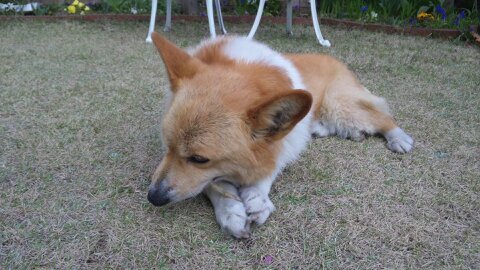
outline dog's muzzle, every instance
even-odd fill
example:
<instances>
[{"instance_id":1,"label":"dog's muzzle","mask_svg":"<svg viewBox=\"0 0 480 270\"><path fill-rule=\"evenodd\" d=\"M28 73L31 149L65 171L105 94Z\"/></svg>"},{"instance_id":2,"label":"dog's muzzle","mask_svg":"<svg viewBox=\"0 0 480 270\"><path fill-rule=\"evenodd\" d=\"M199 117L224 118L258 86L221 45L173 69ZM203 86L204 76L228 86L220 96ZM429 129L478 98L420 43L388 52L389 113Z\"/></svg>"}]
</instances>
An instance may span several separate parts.
<instances>
[{"instance_id":1,"label":"dog's muzzle","mask_svg":"<svg viewBox=\"0 0 480 270\"><path fill-rule=\"evenodd\" d=\"M150 185L148 193L147 198L149 202L156 206L161 206L166 204L170 202L171 200L169 196L169 192L171 189L165 186L164 181L160 181Z\"/></svg>"}]
</instances>

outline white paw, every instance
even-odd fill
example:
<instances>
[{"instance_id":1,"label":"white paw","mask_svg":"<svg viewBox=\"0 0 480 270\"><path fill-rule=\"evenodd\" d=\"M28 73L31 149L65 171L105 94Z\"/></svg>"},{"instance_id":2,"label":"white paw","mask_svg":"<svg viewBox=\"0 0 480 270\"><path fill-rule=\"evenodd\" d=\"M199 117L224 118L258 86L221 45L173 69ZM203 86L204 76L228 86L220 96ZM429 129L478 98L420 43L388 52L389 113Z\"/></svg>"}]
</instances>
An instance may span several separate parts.
<instances>
[{"instance_id":1,"label":"white paw","mask_svg":"<svg viewBox=\"0 0 480 270\"><path fill-rule=\"evenodd\" d=\"M385 134L385 138L387 139L387 147L392 151L398 153L406 153L412 150L414 142L412 138L408 135L401 129L397 127L397 128L394 129L390 131Z\"/></svg>"},{"instance_id":2,"label":"white paw","mask_svg":"<svg viewBox=\"0 0 480 270\"><path fill-rule=\"evenodd\" d=\"M313 137L317 137L321 138L329 136L331 133L328 127L316 121L311 124L311 133Z\"/></svg>"},{"instance_id":3,"label":"white paw","mask_svg":"<svg viewBox=\"0 0 480 270\"><path fill-rule=\"evenodd\" d=\"M249 220L253 221L260 225L264 224L272 212L275 211L275 207L268 197L268 195L264 195L260 190L255 187L246 187L240 189L240 196L243 202L246 211L249 216Z\"/></svg>"},{"instance_id":4,"label":"white paw","mask_svg":"<svg viewBox=\"0 0 480 270\"><path fill-rule=\"evenodd\" d=\"M216 215L217 221L221 228L224 232L237 238L250 238L250 225L251 221L247 215L243 204L239 202L230 203L220 210L216 211Z\"/></svg>"}]
</instances>

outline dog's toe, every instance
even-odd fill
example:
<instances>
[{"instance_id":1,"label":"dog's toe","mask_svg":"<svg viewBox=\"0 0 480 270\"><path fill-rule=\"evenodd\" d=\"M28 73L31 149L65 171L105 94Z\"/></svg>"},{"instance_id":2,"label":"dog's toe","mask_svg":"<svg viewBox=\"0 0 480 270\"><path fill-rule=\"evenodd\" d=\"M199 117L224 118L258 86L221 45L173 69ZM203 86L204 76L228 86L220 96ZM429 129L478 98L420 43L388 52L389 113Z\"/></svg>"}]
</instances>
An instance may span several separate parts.
<instances>
[{"instance_id":1,"label":"dog's toe","mask_svg":"<svg viewBox=\"0 0 480 270\"><path fill-rule=\"evenodd\" d=\"M391 140L393 141L388 141L387 146L390 150L394 152L403 154L409 152L413 147L413 145L405 141L397 140Z\"/></svg>"},{"instance_id":2,"label":"dog's toe","mask_svg":"<svg viewBox=\"0 0 480 270\"><path fill-rule=\"evenodd\" d=\"M414 142L412 138L401 129L397 127L391 131L390 131L385 134L385 138L387 139L387 146L390 150L394 152L403 154L411 151L413 147Z\"/></svg>"},{"instance_id":3,"label":"dog's toe","mask_svg":"<svg viewBox=\"0 0 480 270\"><path fill-rule=\"evenodd\" d=\"M263 225L271 214L275 209L274 205L268 199L268 203L264 205L263 209L259 211L255 212L249 213L249 220L253 221L254 222L258 225Z\"/></svg>"},{"instance_id":4,"label":"dog's toe","mask_svg":"<svg viewBox=\"0 0 480 270\"><path fill-rule=\"evenodd\" d=\"M241 203L237 203L232 205L229 207L221 211L216 213L217 221L221 227L224 232L236 238L250 238L250 225L251 221L247 215L244 207Z\"/></svg>"},{"instance_id":5,"label":"dog's toe","mask_svg":"<svg viewBox=\"0 0 480 270\"><path fill-rule=\"evenodd\" d=\"M245 207L246 211L249 216L249 220L254 222L260 225L264 224L272 212L275 211L275 207L268 197L261 193L258 189L253 187L249 187L242 190L240 194Z\"/></svg>"},{"instance_id":6,"label":"dog's toe","mask_svg":"<svg viewBox=\"0 0 480 270\"><path fill-rule=\"evenodd\" d=\"M230 235L231 235L236 238L249 238L250 236L250 224L251 222L249 218L247 217L234 216L232 215L229 219L229 220L222 228L223 231Z\"/></svg>"}]
</instances>

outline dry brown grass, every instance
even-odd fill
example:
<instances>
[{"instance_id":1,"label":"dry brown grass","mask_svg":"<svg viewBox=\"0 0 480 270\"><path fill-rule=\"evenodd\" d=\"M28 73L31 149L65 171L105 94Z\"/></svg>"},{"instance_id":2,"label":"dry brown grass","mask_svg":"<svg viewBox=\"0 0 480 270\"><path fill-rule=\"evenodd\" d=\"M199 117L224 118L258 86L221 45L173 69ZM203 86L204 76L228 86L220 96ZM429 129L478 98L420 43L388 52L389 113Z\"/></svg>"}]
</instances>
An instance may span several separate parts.
<instances>
[{"instance_id":1,"label":"dry brown grass","mask_svg":"<svg viewBox=\"0 0 480 270\"><path fill-rule=\"evenodd\" d=\"M159 131L163 89L168 85L161 61L152 46L144 43L147 23L88 23L74 22L34 23L8 22L0 26L0 269L61 268L173 268L194 269L250 267L263 268L262 258L267 255L273 256L272 268L317 268L350 269L367 268L480 269L480 171L479 167L480 79L479 50L460 43L323 27L324 33L335 46L329 50L316 45L312 29L297 26L295 39L283 36L283 26L262 25L257 37L282 52L327 52L343 60L355 71L370 90L388 99L400 125L416 139L416 147L410 155L391 154L380 138L372 137L361 143L332 138L316 140L298 162L288 167L275 184L271 197L277 209L264 227L254 229L253 237L246 241L237 241L223 236L215 223L211 205L203 196L165 208L154 208L145 200L149 174L161 157ZM176 24L169 38L181 46L193 45L208 32L206 22L201 24ZM246 33L249 25L231 26L230 30Z\"/></svg>"}]
</instances>

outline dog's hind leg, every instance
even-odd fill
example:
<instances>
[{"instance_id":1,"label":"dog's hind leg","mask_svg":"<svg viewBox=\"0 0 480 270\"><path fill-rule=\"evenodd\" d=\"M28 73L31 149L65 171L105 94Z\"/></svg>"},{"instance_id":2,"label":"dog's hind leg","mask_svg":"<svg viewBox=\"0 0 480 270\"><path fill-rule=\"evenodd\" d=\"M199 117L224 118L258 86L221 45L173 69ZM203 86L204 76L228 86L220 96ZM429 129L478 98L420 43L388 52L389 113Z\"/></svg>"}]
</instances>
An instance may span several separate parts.
<instances>
[{"instance_id":1,"label":"dog's hind leg","mask_svg":"<svg viewBox=\"0 0 480 270\"><path fill-rule=\"evenodd\" d=\"M236 199L234 198L238 196L238 189L233 185L224 181L220 181L209 185L205 188L204 192L210 200L214 208L217 222L223 231L237 238L250 238L250 225L251 221L247 215L244 205L240 198ZM230 194L228 197L225 193Z\"/></svg>"},{"instance_id":2,"label":"dog's hind leg","mask_svg":"<svg viewBox=\"0 0 480 270\"><path fill-rule=\"evenodd\" d=\"M371 94L367 89L354 86L355 88L338 91L326 96L318 114L318 122L322 123L323 129L328 131L328 135L336 135L342 138L360 141L364 138L364 134L381 134L387 139L387 146L391 151L399 153L405 153L410 151L413 146L413 139L400 128L396 124L389 112L388 106L384 99ZM312 132L315 132L315 125L312 125Z\"/></svg>"},{"instance_id":3,"label":"dog's hind leg","mask_svg":"<svg viewBox=\"0 0 480 270\"><path fill-rule=\"evenodd\" d=\"M413 147L413 139L408 135L399 127L396 124L393 118L388 112L388 108L386 103L383 98L381 98L371 95L376 98L371 101L365 100L360 100L357 102L360 108L363 112L359 115L364 115L365 119L361 119L369 124L364 123L364 126L371 126L372 129L367 130L367 133L372 134L378 133L383 135L387 141L387 147L392 151L398 153L408 153Z\"/></svg>"}]
</instances>

